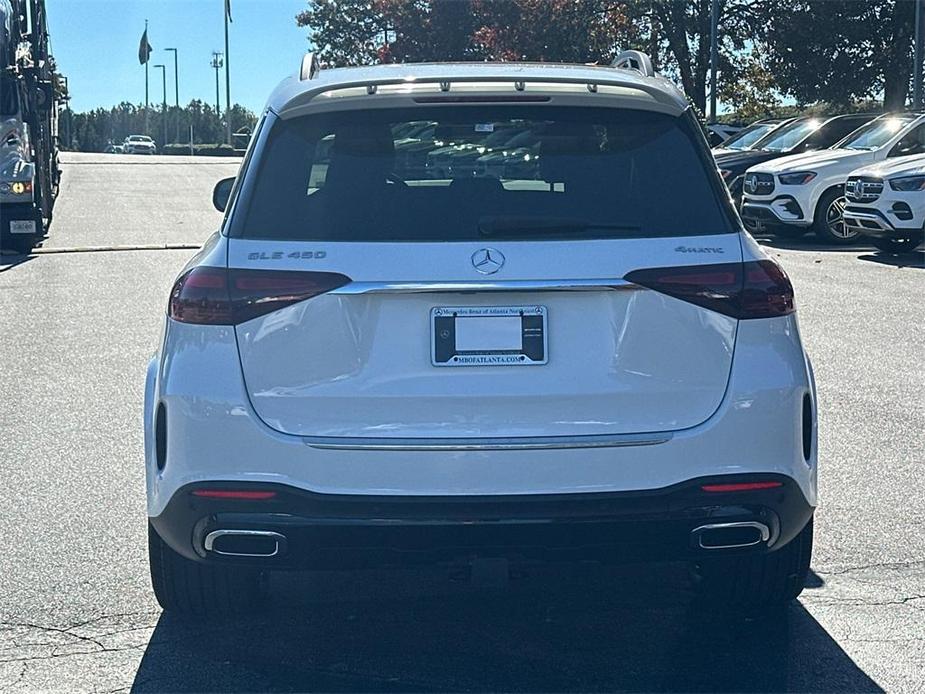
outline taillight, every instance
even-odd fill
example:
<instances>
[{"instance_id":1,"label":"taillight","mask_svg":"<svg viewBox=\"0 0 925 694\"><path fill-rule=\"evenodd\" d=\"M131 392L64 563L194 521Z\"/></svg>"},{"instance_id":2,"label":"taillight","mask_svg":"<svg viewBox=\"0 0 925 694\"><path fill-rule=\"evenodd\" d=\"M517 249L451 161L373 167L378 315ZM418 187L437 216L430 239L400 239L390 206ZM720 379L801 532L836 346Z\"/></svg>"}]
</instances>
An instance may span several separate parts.
<instances>
[{"instance_id":1,"label":"taillight","mask_svg":"<svg viewBox=\"0 0 925 694\"><path fill-rule=\"evenodd\" d=\"M771 259L747 262L636 270L627 274L624 279L633 283L738 319L764 318L787 315L795 311L793 288L787 275L779 265Z\"/></svg>"},{"instance_id":2,"label":"taillight","mask_svg":"<svg viewBox=\"0 0 925 694\"><path fill-rule=\"evenodd\" d=\"M319 295L349 283L351 279L339 273L296 271L233 269L213 267L195 267L181 276L176 282L171 292L168 310L168 315L175 320L187 323L217 325L235 325Z\"/></svg>"}]
</instances>

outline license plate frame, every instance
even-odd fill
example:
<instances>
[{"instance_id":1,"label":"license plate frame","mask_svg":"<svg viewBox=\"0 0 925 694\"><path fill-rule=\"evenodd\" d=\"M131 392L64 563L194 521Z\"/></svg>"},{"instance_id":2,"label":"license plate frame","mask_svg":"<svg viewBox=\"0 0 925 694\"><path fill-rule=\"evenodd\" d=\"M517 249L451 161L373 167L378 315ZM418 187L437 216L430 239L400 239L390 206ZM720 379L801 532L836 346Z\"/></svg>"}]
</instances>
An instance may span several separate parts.
<instances>
[{"instance_id":1,"label":"license plate frame","mask_svg":"<svg viewBox=\"0 0 925 694\"><path fill-rule=\"evenodd\" d=\"M520 305L516 306L449 306L433 307L430 313L431 335L431 361L433 366L441 367L492 366L535 366L548 364L548 313L545 306L535 305ZM489 319L508 319L501 333L510 334L510 319L519 317L521 343L519 348L513 345L503 348L470 349L462 350L457 348L457 322L468 318ZM466 341L478 340L478 337L467 336Z\"/></svg>"},{"instance_id":2,"label":"license plate frame","mask_svg":"<svg viewBox=\"0 0 925 694\"><path fill-rule=\"evenodd\" d=\"M36 224L35 220L10 220L9 224L10 226L10 234L28 234L32 235L36 234Z\"/></svg>"}]
</instances>

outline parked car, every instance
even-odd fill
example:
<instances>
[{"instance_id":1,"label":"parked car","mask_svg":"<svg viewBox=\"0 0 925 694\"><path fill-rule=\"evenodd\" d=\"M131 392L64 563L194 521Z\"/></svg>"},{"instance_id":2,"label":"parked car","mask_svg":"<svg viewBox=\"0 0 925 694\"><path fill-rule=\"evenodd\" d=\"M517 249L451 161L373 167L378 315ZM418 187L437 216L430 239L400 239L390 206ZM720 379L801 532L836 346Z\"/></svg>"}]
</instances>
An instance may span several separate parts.
<instances>
[{"instance_id":1,"label":"parked car","mask_svg":"<svg viewBox=\"0 0 925 694\"><path fill-rule=\"evenodd\" d=\"M733 135L711 149L714 157L750 149L760 140L779 127L793 120L793 118L781 118L777 119L768 119L756 121Z\"/></svg>"},{"instance_id":2,"label":"parked car","mask_svg":"<svg viewBox=\"0 0 925 694\"><path fill-rule=\"evenodd\" d=\"M817 492L816 397L810 362L801 344L791 283L780 266L741 230L687 98L639 53L628 52L611 67L491 63L392 65L322 70L309 55L301 72L273 92L238 177L217 183L212 201L225 215L221 228L185 266L170 292L161 343L147 370L144 413L149 557L155 596L166 610L194 613L232 611L254 605L260 573L272 570L464 561L479 557L690 561L701 597L729 608L767 608L791 600L802 590L809 566ZM477 147L504 127L535 132L541 164L504 181L493 175L434 179L396 155L396 140L420 122L437 124L414 135L434 148L447 146L441 134L450 125Z\"/></svg>"},{"instance_id":3,"label":"parked car","mask_svg":"<svg viewBox=\"0 0 925 694\"><path fill-rule=\"evenodd\" d=\"M863 114L852 114L825 118L809 117L795 118L777 128L745 150L715 156L717 166L737 206L741 204L743 182L745 173L749 168L758 164L802 153L824 149L833 145L855 130L873 119L875 115Z\"/></svg>"},{"instance_id":4,"label":"parked car","mask_svg":"<svg viewBox=\"0 0 925 694\"><path fill-rule=\"evenodd\" d=\"M843 219L845 181L851 172L861 167L895 157L925 153L925 113L903 113L880 116L829 149L764 163L749 169L745 177L742 216L747 220L769 224L790 236L800 236L812 229L823 242L843 244L854 242L860 233L856 228L846 226Z\"/></svg>"},{"instance_id":5,"label":"parked car","mask_svg":"<svg viewBox=\"0 0 925 694\"><path fill-rule=\"evenodd\" d=\"M719 123L708 124L706 129L708 142L711 147L719 145L742 130L742 126Z\"/></svg>"},{"instance_id":6,"label":"parked car","mask_svg":"<svg viewBox=\"0 0 925 694\"><path fill-rule=\"evenodd\" d=\"M117 144L109 143L105 149L104 148L104 153L120 153L118 154L124 153L124 148L122 144Z\"/></svg>"},{"instance_id":7,"label":"parked car","mask_svg":"<svg viewBox=\"0 0 925 694\"><path fill-rule=\"evenodd\" d=\"M846 206L844 216L846 226L869 239L879 249L886 252L904 252L913 250L922 242L925 231L925 154L892 158L854 171L849 175L845 187Z\"/></svg>"},{"instance_id":8,"label":"parked car","mask_svg":"<svg viewBox=\"0 0 925 694\"><path fill-rule=\"evenodd\" d=\"M131 135L125 139L123 146L123 152L129 154L147 154L151 155L156 154L157 150L156 143L151 137L142 135Z\"/></svg>"}]
</instances>

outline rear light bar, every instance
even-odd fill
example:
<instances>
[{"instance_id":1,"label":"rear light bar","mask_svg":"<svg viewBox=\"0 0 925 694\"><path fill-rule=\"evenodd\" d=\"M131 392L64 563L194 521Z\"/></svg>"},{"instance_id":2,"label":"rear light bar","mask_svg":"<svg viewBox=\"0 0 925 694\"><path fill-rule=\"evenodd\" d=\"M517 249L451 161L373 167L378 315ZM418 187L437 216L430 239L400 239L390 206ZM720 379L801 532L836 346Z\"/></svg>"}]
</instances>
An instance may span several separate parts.
<instances>
[{"instance_id":1,"label":"rear light bar","mask_svg":"<svg viewBox=\"0 0 925 694\"><path fill-rule=\"evenodd\" d=\"M167 315L178 322L212 325L236 325L311 298L348 284L351 280L343 274L322 272L234 269L201 266L192 268L177 280L171 292Z\"/></svg>"},{"instance_id":2,"label":"rear light bar","mask_svg":"<svg viewBox=\"0 0 925 694\"><path fill-rule=\"evenodd\" d=\"M276 491L241 490L197 489L191 493L195 496L204 498L223 499L252 500L266 500L276 497Z\"/></svg>"},{"instance_id":3,"label":"rear light bar","mask_svg":"<svg viewBox=\"0 0 925 694\"><path fill-rule=\"evenodd\" d=\"M701 489L706 492L717 493L722 493L748 491L752 491L782 487L783 483L779 481L759 481L761 482L731 483L712 484L702 485Z\"/></svg>"},{"instance_id":4,"label":"rear light bar","mask_svg":"<svg viewBox=\"0 0 925 694\"><path fill-rule=\"evenodd\" d=\"M785 272L775 261L769 259L739 263L731 263L634 270L623 278L630 282L738 319L764 318L788 315L795 311L793 287Z\"/></svg>"}]
</instances>

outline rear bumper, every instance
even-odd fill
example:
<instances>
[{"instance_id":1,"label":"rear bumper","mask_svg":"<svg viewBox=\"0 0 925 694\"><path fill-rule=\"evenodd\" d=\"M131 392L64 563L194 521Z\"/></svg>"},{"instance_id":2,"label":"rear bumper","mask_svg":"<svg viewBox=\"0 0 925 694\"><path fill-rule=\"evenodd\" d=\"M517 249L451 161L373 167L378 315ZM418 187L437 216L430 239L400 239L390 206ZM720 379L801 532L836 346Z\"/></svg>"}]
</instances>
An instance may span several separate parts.
<instances>
[{"instance_id":1,"label":"rear bumper","mask_svg":"<svg viewBox=\"0 0 925 694\"><path fill-rule=\"evenodd\" d=\"M788 543L806 525L814 510L794 480L782 475L728 475L691 480L662 489L628 492L490 497L378 497L318 494L282 484L205 482L188 485L177 491L160 515L149 519L160 536L175 550L190 559L212 563L252 564L268 569L335 568L450 562L475 556L507 557L516 560L681 560L705 555L771 552ZM701 527L733 523L745 534L741 542L730 535L721 541L746 547L704 548L719 536L702 535ZM206 498L192 494L202 489L273 492L272 498L257 500ZM775 481L779 487L745 491L705 492L703 484ZM256 535L237 534L229 531L245 531Z\"/></svg>"}]
</instances>

